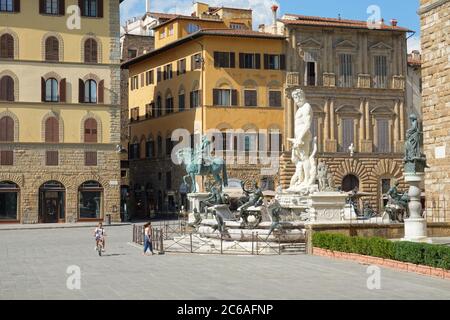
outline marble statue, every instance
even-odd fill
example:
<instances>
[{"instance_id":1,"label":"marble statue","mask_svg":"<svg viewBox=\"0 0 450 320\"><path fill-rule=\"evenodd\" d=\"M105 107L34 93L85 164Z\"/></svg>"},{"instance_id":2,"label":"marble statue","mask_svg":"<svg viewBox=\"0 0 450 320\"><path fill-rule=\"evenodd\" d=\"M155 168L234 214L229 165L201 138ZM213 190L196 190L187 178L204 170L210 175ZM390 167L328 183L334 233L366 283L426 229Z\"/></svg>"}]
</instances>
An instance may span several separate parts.
<instances>
[{"instance_id":1,"label":"marble statue","mask_svg":"<svg viewBox=\"0 0 450 320\"><path fill-rule=\"evenodd\" d=\"M318 163L317 176L319 184L319 191L323 192L324 191L335 191L334 179L333 175L326 164L322 162Z\"/></svg>"},{"instance_id":2,"label":"marble statue","mask_svg":"<svg viewBox=\"0 0 450 320\"><path fill-rule=\"evenodd\" d=\"M311 105L306 102L305 95L301 89L297 89L291 94L298 109L295 116L295 138L288 140L293 144L292 151L292 161L296 167L295 173L291 180L290 189L289 187L288 192L303 192L315 184L317 169L315 157L317 150L317 138L312 136L311 127L313 116L313 111Z\"/></svg>"},{"instance_id":3,"label":"marble statue","mask_svg":"<svg viewBox=\"0 0 450 320\"><path fill-rule=\"evenodd\" d=\"M350 156L352 157L354 156L355 148L354 144L352 142L351 144L348 148L349 152L350 152Z\"/></svg>"},{"instance_id":4,"label":"marble statue","mask_svg":"<svg viewBox=\"0 0 450 320\"><path fill-rule=\"evenodd\" d=\"M183 177L184 184L189 185L186 179L190 178L191 182L191 193L196 193L198 192L195 180L196 176L201 176L203 177L212 175L217 183L222 186L228 186L228 179L225 161L221 158L214 158L210 156L210 150L209 145L212 143L205 137L203 137L202 142L199 146L197 146L193 149L189 148L180 149L176 154L180 163L185 165L187 175Z\"/></svg>"}]
</instances>

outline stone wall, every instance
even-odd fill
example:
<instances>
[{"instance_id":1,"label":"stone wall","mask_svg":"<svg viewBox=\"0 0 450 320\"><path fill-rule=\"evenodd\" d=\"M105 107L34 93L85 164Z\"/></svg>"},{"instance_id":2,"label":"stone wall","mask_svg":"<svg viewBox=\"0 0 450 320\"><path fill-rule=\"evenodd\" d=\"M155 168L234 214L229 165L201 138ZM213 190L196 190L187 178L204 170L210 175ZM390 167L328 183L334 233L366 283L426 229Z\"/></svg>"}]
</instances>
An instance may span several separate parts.
<instances>
[{"instance_id":1,"label":"stone wall","mask_svg":"<svg viewBox=\"0 0 450 320\"><path fill-rule=\"evenodd\" d=\"M446 215L450 221L450 23L450 0L420 0L422 56L423 106L424 149L430 168L426 172L425 184L427 201L427 207L431 207L433 202L439 203L439 215Z\"/></svg>"}]
</instances>

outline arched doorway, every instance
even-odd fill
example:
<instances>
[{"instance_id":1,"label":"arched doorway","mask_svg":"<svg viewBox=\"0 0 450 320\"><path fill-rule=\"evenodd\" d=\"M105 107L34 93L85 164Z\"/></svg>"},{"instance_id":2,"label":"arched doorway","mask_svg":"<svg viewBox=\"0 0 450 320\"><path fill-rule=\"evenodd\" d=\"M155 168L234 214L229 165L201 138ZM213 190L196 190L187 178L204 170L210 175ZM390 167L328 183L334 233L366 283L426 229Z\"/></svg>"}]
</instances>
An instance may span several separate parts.
<instances>
[{"instance_id":1,"label":"arched doorway","mask_svg":"<svg viewBox=\"0 0 450 320\"><path fill-rule=\"evenodd\" d=\"M95 181L87 181L80 186L78 191L79 193L79 220L103 220L103 187L99 182Z\"/></svg>"},{"instance_id":2,"label":"arched doorway","mask_svg":"<svg viewBox=\"0 0 450 320\"><path fill-rule=\"evenodd\" d=\"M355 175L351 174L350 174L346 176L345 176L342 181L342 190L346 192L349 192L357 188L359 189L359 180Z\"/></svg>"},{"instance_id":3,"label":"arched doorway","mask_svg":"<svg viewBox=\"0 0 450 320\"><path fill-rule=\"evenodd\" d=\"M18 212L18 202L20 190L17 184L7 181L2 181L0 184L0 222L11 221L19 221Z\"/></svg>"},{"instance_id":4,"label":"arched doorway","mask_svg":"<svg viewBox=\"0 0 450 320\"><path fill-rule=\"evenodd\" d=\"M61 183L57 181L48 181L42 185L39 189L39 223L54 223L65 222L65 186Z\"/></svg>"}]
</instances>

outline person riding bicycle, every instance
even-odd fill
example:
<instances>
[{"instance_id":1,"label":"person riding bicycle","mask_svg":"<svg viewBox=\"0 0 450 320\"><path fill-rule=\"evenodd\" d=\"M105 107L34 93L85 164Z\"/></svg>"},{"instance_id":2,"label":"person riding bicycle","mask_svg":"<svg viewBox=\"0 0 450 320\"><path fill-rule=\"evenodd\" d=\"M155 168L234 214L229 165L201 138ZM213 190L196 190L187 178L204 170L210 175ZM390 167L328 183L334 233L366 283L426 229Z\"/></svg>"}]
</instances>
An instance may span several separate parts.
<instances>
[{"instance_id":1,"label":"person riding bicycle","mask_svg":"<svg viewBox=\"0 0 450 320\"><path fill-rule=\"evenodd\" d=\"M100 222L96 228L95 227L94 233L96 244L96 250L98 246L100 241L102 241L103 247L102 245L103 249L102 251L105 251L105 240L104 235L105 237L105 231L101 222Z\"/></svg>"}]
</instances>

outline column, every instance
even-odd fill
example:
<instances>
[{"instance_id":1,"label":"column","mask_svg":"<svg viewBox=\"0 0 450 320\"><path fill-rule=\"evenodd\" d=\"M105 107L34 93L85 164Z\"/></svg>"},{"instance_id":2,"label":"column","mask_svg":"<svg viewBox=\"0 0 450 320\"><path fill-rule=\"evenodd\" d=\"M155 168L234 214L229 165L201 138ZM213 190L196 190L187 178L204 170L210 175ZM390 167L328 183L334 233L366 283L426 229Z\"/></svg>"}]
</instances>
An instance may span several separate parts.
<instances>
[{"instance_id":1,"label":"column","mask_svg":"<svg viewBox=\"0 0 450 320\"><path fill-rule=\"evenodd\" d=\"M324 134L323 145L326 145L328 140L330 139L330 132L329 134L330 127L330 123L329 108L328 99L325 99L324 110L325 114L324 123Z\"/></svg>"},{"instance_id":2,"label":"column","mask_svg":"<svg viewBox=\"0 0 450 320\"><path fill-rule=\"evenodd\" d=\"M404 106L404 101L402 100L399 101L400 117L400 141L404 142L405 140L405 121L404 117L405 113Z\"/></svg>"},{"instance_id":3,"label":"column","mask_svg":"<svg viewBox=\"0 0 450 320\"><path fill-rule=\"evenodd\" d=\"M393 135L394 147L394 152L397 152L398 148L398 143L400 135L399 120L399 115L400 117L399 110L399 102L397 99L395 102L394 110L395 114L394 123Z\"/></svg>"},{"instance_id":4,"label":"column","mask_svg":"<svg viewBox=\"0 0 450 320\"><path fill-rule=\"evenodd\" d=\"M362 98L360 100L360 110L359 129L359 149L360 153L364 148L363 149L364 140L366 139L365 134L365 117L364 106L365 100L366 99Z\"/></svg>"},{"instance_id":5,"label":"column","mask_svg":"<svg viewBox=\"0 0 450 320\"><path fill-rule=\"evenodd\" d=\"M365 130L366 134L365 135L366 140L371 140L370 127L371 123L370 119L369 106L369 102L370 101L366 100L365 107L365 122L366 120Z\"/></svg>"},{"instance_id":6,"label":"column","mask_svg":"<svg viewBox=\"0 0 450 320\"><path fill-rule=\"evenodd\" d=\"M329 111L330 109L330 138L332 141L335 140L335 117L334 102L334 98L330 98Z\"/></svg>"}]
</instances>

